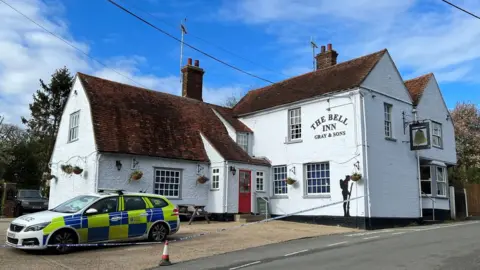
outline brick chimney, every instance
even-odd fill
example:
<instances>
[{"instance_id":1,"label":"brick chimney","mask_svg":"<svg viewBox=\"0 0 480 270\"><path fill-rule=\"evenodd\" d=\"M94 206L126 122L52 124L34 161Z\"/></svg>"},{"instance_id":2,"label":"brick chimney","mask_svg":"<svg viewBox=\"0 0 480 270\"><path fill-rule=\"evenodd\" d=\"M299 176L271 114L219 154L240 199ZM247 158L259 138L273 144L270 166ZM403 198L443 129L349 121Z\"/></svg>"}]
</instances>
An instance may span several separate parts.
<instances>
[{"instance_id":1,"label":"brick chimney","mask_svg":"<svg viewBox=\"0 0 480 270\"><path fill-rule=\"evenodd\" d=\"M332 44L328 44L327 46L327 50L325 50L325 46L321 46L321 51L320 53L316 55L316 68L317 70L329 67L337 64L337 59L338 53L334 50L332 48Z\"/></svg>"},{"instance_id":2,"label":"brick chimney","mask_svg":"<svg viewBox=\"0 0 480 270\"><path fill-rule=\"evenodd\" d=\"M199 67L199 60L195 60L194 65L192 65L192 59L188 58L187 65L181 69L183 78L182 81L182 96L199 100L199 101L203 101L202 95L203 83L203 76L205 72L202 68Z\"/></svg>"}]
</instances>

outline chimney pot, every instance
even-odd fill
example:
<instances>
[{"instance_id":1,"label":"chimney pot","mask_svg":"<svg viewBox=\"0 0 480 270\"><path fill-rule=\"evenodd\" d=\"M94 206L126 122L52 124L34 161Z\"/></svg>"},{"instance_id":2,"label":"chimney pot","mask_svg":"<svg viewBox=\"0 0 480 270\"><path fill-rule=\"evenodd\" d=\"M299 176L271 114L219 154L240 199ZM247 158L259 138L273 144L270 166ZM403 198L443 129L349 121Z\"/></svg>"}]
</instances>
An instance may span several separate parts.
<instances>
[{"instance_id":1,"label":"chimney pot","mask_svg":"<svg viewBox=\"0 0 480 270\"><path fill-rule=\"evenodd\" d=\"M321 53L324 53L325 51L325 45L322 45L321 48Z\"/></svg>"},{"instance_id":2,"label":"chimney pot","mask_svg":"<svg viewBox=\"0 0 480 270\"><path fill-rule=\"evenodd\" d=\"M332 50L332 44L328 44L327 47L329 52L330 51Z\"/></svg>"},{"instance_id":3,"label":"chimney pot","mask_svg":"<svg viewBox=\"0 0 480 270\"><path fill-rule=\"evenodd\" d=\"M189 64L187 65L192 65L192 58L188 58L187 63Z\"/></svg>"},{"instance_id":4,"label":"chimney pot","mask_svg":"<svg viewBox=\"0 0 480 270\"><path fill-rule=\"evenodd\" d=\"M199 67L199 60L195 60L194 65L194 66Z\"/></svg>"}]
</instances>

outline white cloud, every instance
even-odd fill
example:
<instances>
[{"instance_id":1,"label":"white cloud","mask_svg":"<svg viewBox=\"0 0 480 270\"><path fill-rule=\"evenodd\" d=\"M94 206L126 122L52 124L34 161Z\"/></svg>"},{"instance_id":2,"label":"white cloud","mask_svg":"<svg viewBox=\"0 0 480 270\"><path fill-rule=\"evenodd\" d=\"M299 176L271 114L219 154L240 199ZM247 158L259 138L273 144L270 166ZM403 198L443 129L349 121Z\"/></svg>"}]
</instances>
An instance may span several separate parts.
<instances>
[{"instance_id":1,"label":"white cloud","mask_svg":"<svg viewBox=\"0 0 480 270\"><path fill-rule=\"evenodd\" d=\"M220 11L223 19L234 20L258 26L264 26L267 33L276 36L286 54L291 55L290 69L309 69L312 61L308 42L311 36L315 36L318 46L331 42L339 53L339 60L341 61L387 48L400 69L413 70L413 74L421 75L430 72L435 72L439 81L466 81L472 78L474 62L478 62L480 58L480 20L437 0L406 0L402 1L378 0L306 0L300 1L278 0L266 0L262 1L246 0L244 1L227 1ZM455 1L456 4L476 14L480 14L480 2L473 0Z\"/></svg>"},{"instance_id":2,"label":"white cloud","mask_svg":"<svg viewBox=\"0 0 480 270\"><path fill-rule=\"evenodd\" d=\"M19 124L21 115L28 117L30 113L28 105L32 100L32 95L39 87L39 79L49 82L51 75L56 69L67 66L73 75L78 71L129 84L135 84L112 70L93 61L80 52L40 28L4 4L0 2L0 16L2 20L0 27L0 66L0 115L4 115L6 122ZM42 0L10 0L8 3L44 27L65 39L84 52L89 53L89 45L76 40L69 31L66 23L61 18L65 8L57 2L49 2L47 6ZM167 76L162 78L151 74L143 74L138 66L148 64L146 59L141 56L133 55L131 56L120 56L102 61L109 67L147 87L175 94L181 94L179 76ZM214 88L207 85L204 92L204 99L209 102L218 103L233 92L238 92L241 88L236 86L229 88Z\"/></svg>"}]
</instances>

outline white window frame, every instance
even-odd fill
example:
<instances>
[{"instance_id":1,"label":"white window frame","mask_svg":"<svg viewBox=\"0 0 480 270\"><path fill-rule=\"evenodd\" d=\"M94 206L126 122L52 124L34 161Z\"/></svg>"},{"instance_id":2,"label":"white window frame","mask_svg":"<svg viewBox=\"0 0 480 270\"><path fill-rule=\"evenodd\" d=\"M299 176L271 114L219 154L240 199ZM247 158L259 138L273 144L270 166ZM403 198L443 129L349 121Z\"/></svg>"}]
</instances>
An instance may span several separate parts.
<instances>
[{"instance_id":1,"label":"white window frame","mask_svg":"<svg viewBox=\"0 0 480 270\"><path fill-rule=\"evenodd\" d=\"M257 171L256 174L256 191L263 192L265 191L265 173L262 171Z\"/></svg>"},{"instance_id":2,"label":"white window frame","mask_svg":"<svg viewBox=\"0 0 480 270\"><path fill-rule=\"evenodd\" d=\"M298 141L302 139L302 134L301 113L301 107L290 109L288 111L288 135L289 141Z\"/></svg>"},{"instance_id":3,"label":"white window frame","mask_svg":"<svg viewBox=\"0 0 480 270\"><path fill-rule=\"evenodd\" d=\"M182 177L182 170L173 168L154 168L154 189L153 187L154 194L162 195L170 199L181 199ZM177 191L177 195L175 195L175 191ZM162 172L164 173L162 176ZM171 181L174 180L174 182Z\"/></svg>"},{"instance_id":4,"label":"white window frame","mask_svg":"<svg viewBox=\"0 0 480 270\"><path fill-rule=\"evenodd\" d=\"M442 124L438 122L432 121L431 120L432 125L431 130L432 128L432 146L439 148L442 148L443 146L442 133ZM435 140L438 140L438 144L434 143L437 141ZM437 132L435 127L438 127Z\"/></svg>"},{"instance_id":5,"label":"white window frame","mask_svg":"<svg viewBox=\"0 0 480 270\"><path fill-rule=\"evenodd\" d=\"M316 162L312 163L305 164L305 175L304 179L305 183L305 195L308 196L329 195L331 192L331 185L330 162ZM309 192L310 187L318 190L315 192ZM309 180L316 183L313 186ZM320 174L317 176L312 176L312 174Z\"/></svg>"},{"instance_id":6,"label":"white window frame","mask_svg":"<svg viewBox=\"0 0 480 270\"><path fill-rule=\"evenodd\" d=\"M79 126L80 114L80 110L70 114L69 123L68 143L69 142L73 142L78 140L79 136Z\"/></svg>"},{"instance_id":7,"label":"white window frame","mask_svg":"<svg viewBox=\"0 0 480 270\"><path fill-rule=\"evenodd\" d=\"M272 181L273 195L276 196L285 196L288 194L288 190L286 181L287 175L287 166L285 165L279 165L277 166L273 166L272 169Z\"/></svg>"},{"instance_id":8,"label":"white window frame","mask_svg":"<svg viewBox=\"0 0 480 270\"><path fill-rule=\"evenodd\" d=\"M393 138L393 128L392 117L393 105L388 103L384 103L384 134L386 138Z\"/></svg>"},{"instance_id":9,"label":"white window frame","mask_svg":"<svg viewBox=\"0 0 480 270\"><path fill-rule=\"evenodd\" d=\"M248 140L249 138L248 133L242 132L238 132L237 135L237 143L244 151L248 153Z\"/></svg>"},{"instance_id":10,"label":"white window frame","mask_svg":"<svg viewBox=\"0 0 480 270\"><path fill-rule=\"evenodd\" d=\"M219 190L220 188L219 184L220 182L220 169L218 168L213 168L212 170L212 174L211 189L214 190Z\"/></svg>"},{"instance_id":11,"label":"white window frame","mask_svg":"<svg viewBox=\"0 0 480 270\"><path fill-rule=\"evenodd\" d=\"M422 190L422 196L426 195L431 196L432 194L432 178L431 165L420 165L420 172L421 172L422 167L428 168L430 177L429 179L422 179L421 174L420 175L420 179L422 185L422 182L428 182L430 186L430 193L426 193L424 194ZM421 186L420 187L421 189Z\"/></svg>"},{"instance_id":12,"label":"white window frame","mask_svg":"<svg viewBox=\"0 0 480 270\"><path fill-rule=\"evenodd\" d=\"M436 184L437 188L436 189L436 196L441 197L447 197L448 186L447 183L447 171L445 167L438 166L434 166L435 170ZM439 183L443 185L442 191L443 189L444 194L439 194L440 189L439 184ZM439 169L441 169L442 173L441 172L442 176L440 178L439 174Z\"/></svg>"}]
</instances>

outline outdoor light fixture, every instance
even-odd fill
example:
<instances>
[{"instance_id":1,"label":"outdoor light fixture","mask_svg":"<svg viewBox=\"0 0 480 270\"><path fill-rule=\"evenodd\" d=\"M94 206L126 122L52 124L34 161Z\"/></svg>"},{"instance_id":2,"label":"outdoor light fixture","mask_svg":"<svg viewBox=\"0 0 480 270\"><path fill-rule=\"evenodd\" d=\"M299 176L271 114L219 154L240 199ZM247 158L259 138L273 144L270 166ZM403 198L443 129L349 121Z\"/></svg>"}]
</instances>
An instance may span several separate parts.
<instances>
[{"instance_id":1,"label":"outdoor light fixture","mask_svg":"<svg viewBox=\"0 0 480 270\"><path fill-rule=\"evenodd\" d=\"M118 171L120 171L122 167L122 162L121 164L120 160L116 160L116 167Z\"/></svg>"},{"instance_id":2,"label":"outdoor light fixture","mask_svg":"<svg viewBox=\"0 0 480 270\"><path fill-rule=\"evenodd\" d=\"M234 166L230 166L230 173L231 171L234 176L236 173L236 168Z\"/></svg>"}]
</instances>

